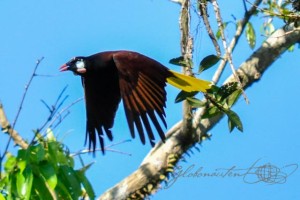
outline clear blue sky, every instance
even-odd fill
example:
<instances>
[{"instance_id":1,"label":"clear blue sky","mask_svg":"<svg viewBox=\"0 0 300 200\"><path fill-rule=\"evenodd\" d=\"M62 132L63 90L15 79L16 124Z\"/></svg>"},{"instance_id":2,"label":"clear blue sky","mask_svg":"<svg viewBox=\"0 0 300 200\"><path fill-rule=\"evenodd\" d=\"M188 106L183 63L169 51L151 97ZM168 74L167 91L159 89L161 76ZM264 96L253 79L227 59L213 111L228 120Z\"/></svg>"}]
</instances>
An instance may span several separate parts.
<instances>
[{"instance_id":1,"label":"clear blue sky","mask_svg":"<svg viewBox=\"0 0 300 200\"><path fill-rule=\"evenodd\" d=\"M69 85L67 92L70 96L66 102L66 105L83 95L80 79L71 73L59 73L58 68L72 57L80 55L84 56L107 50L127 49L140 52L157 60L174 70L181 70L167 63L170 59L180 55L178 19L180 6L166 0L149 0L73 1L69 0L61 1L56 0L51 3L44 1L0 1L0 56L1 60L0 73L0 99L4 105L9 119L13 121L26 84L38 58L45 57L38 70L38 74L58 75L54 77L36 77L30 89L16 129L26 138L32 138L32 130L41 126L48 114L46 109L40 101L42 99L51 104L65 85ZM187 163L178 163L185 170L194 165L190 172L195 172L202 167L202 172L214 172L220 168L227 169L234 167L241 169L248 168L260 158L256 166L268 164L276 166L288 174L293 166L286 166L292 164L300 164L299 154L300 150L300 132L298 126L300 109L298 105L299 99L299 50L297 49L292 53L286 53L263 75L261 80L246 91L251 103L247 106L242 99L233 109L240 115L244 125L244 133L234 131L229 135L226 119L222 121L209 133L213 134L212 141L204 142L199 153L195 150L191 157L186 156ZM155 194L153 199L194 199L199 198L215 200L220 199L300 199L300 172L299 168L281 184L270 184L262 182L248 185L241 177L216 177L180 178L169 188ZM84 155L85 162L96 162L88 172L88 176L98 196L135 170L150 149L150 145L142 146L137 138L131 142L116 146L118 150L131 153L131 156L108 152L104 157L100 153L94 158L90 155ZM72 108L72 113L55 132L72 151L77 151L83 148L85 133L85 110L83 101ZM197 36L195 62L199 62L204 56L214 53L212 46L206 35L203 24L200 23L198 34L195 27L192 33ZM178 90L168 86L167 118L168 128L181 119L181 105L173 103ZM130 138L122 106L120 106L113 131L115 142ZM242 1L236 1L236 5L221 4L224 21L232 20L231 14L238 18L242 16ZM253 52L245 43L244 36L234 54L234 64L238 66ZM259 43L264 39L258 31L263 19L253 20ZM1 154L8 137L0 134L0 148ZM201 78L211 79L213 70L204 73ZM246 176L247 180L254 181L255 176ZM231 70L227 70L222 78L224 80ZM193 17L194 23L197 24L197 18ZM230 30L226 35L231 36ZM213 13L209 12L212 19Z\"/></svg>"}]
</instances>

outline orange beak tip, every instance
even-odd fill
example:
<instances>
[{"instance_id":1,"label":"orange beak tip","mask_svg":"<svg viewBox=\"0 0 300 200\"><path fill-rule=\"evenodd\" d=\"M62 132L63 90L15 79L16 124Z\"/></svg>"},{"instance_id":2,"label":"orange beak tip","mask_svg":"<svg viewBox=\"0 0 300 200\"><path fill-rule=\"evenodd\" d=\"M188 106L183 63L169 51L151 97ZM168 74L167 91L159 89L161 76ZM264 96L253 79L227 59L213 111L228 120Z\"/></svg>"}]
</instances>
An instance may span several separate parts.
<instances>
[{"instance_id":1,"label":"orange beak tip","mask_svg":"<svg viewBox=\"0 0 300 200\"><path fill-rule=\"evenodd\" d=\"M65 64L63 65L59 68L60 72L67 71L68 70L68 66Z\"/></svg>"}]
</instances>

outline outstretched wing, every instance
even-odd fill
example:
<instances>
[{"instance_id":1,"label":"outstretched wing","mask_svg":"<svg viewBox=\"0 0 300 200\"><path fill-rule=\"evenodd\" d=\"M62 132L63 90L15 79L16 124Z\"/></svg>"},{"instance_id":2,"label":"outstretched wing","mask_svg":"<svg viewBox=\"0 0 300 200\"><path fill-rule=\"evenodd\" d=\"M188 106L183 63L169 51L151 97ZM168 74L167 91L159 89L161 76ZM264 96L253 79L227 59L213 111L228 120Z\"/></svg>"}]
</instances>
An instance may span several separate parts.
<instances>
[{"instance_id":1,"label":"outstretched wing","mask_svg":"<svg viewBox=\"0 0 300 200\"><path fill-rule=\"evenodd\" d=\"M159 116L166 128L165 114L164 107L165 109L166 95L165 87L166 85L166 79L170 73L168 69L158 62L152 59L135 52L120 51L113 54L113 59L118 70L119 76L119 85L127 120L132 137L135 138L135 129L136 127L142 143L145 144L145 139L144 130L146 130L151 145L154 146L154 142L155 138L151 126L150 121L152 122L162 140L166 139L163 131L158 121L156 116Z\"/></svg>"},{"instance_id":2,"label":"outstretched wing","mask_svg":"<svg viewBox=\"0 0 300 200\"><path fill-rule=\"evenodd\" d=\"M88 142L88 147L95 152L97 140L97 134L99 140L102 152L104 153L104 131L108 137L111 141L113 138L112 133L110 129L113 125L115 116L120 100L120 91L119 86L117 69L113 66L109 66L98 71L88 75L88 77L83 77L82 80L83 85L85 94L85 98L87 119L86 132L86 138L85 142Z\"/></svg>"}]
</instances>

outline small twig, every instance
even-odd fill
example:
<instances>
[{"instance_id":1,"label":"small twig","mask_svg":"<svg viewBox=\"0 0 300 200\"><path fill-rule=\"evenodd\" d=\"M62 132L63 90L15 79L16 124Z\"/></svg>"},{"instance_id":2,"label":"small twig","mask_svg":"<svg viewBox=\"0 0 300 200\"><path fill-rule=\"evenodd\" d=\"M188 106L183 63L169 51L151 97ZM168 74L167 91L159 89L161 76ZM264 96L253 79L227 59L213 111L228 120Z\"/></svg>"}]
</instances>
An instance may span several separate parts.
<instances>
[{"instance_id":1,"label":"small twig","mask_svg":"<svg viewBox=\"0 0 300 200\"><path fill-rule=\"evenodd\" d=\"M265 13L267 17L268 16L274 17L285 18L292 18L296 20L299 20L300 16L298 13L289 12L292 14L284 13L278 13L280 14L272 12L266 9L259 8L256 4L249 1L250 0L244 0L248 3L254 7L261 12Z\"/></svg>"},{"instance_id":2,"label":"small twig","mask_svg":"<svg viewBox=\"0 0 300 200\"><path fill-rule=\"evenodd\" d=\"M2 103L1 106L1 117L0 115L1 120L4 124L1 123L2 128L7 129L7 133L9 134L9 138L7 142L5 147L4 152L2 155L0 153L0 177L1 179L2 163L3 159L7 152L12 139L16 142L15 143L19 145L24 149L28 148L28 144L24 141L17 131L14 129L21 112L24 102L26 96L29 88L33 79L36 74L37 69L44 57L43 57L38 60L37 61L34 69L29 81L25 87L25 90L20 103L19 108L17 112L16 116L12 125L11 127L10 125L3 110Z\"/></svg>"},{"instance_id":3,"label":"small twig","mask_svg":"<svg viewBox=\"0 0 300 200\"><path fill-rule=\"evenodd\" d=\"M105 151L109 151L125 155L131 156L132 154L126 152L122 152L122 151L110 148L110 147L126 143L127 142L132 141L130 140L125 140L115 143L112 144L105 147ZM100 148L99 149L95 149L95 151L94 150L86 149L81 150L74 153L70 154L70 156L75 157L75 156L79 156L83 154L89 153L93 153L96 151L103 151Z\"/></svg>"},{"instance_id":4,"label":"small twig","mask_svg":"<svg viewBox=\"0 0 300 200\"><path fill-rule=\"evenodd\" d=\"M38 59L36 63L35 67L31 76L27 84L26 84L24 93L21 99L21 100L18 111L17 112L15 119L12 125L11 129L14 130L16 124L21 112L27 93L32 81L35 76L37 70L41 62L44 58L43 56L42 58ZM4 153L1 157L0 159L2 162L3 158L8 150L11 140L13 139L15 140L20 137L19 134L18 135L16 131L15 133L17 134L13 135L10 134L10 136L5 148Z\"/></svg>"},{"instance_id":5,"label":"small twig","mask_svg":"<svg viewBox=\"0 0 300 200\"><path fill-rule=\"evenodd\" d=\"M25 86L25 90L21 100L21 102L18 110L14 121L12 127L13 128L14 128L21 112L24 102L26 96L29 88L34 77L35 77L36 73L37 70L41 62L44 58L45 57L42 57L36 61L36 65L30 78L28 83Z\"/></svg>"},{"instance_id":6,"label":"small twig","mask_svg":"<svg viewBox=\"0 0 300 200\"><path fill-rule=\"evenodd\" d=\"M233 63L232 56L231 52L228 51L228 48L225 36L223 29L222 17L221 16L219 6L216 0L211 0L212 4L213 5L217 20L218 26L220 30L223 46L226 52L225 57L225 59L227 59L230 65L230 67L235 78L241 88L242 92L242 94L247 104L249 103L249 100L244 90L243 90L241 81L238 75L237 74Z\"/></svg>"},{"instance_id":7,"label":"small twig","mask_svg":"<svg viewBox=\"0 0 300 200\"><path fill-rule=\"evenodd\" d=\"M104 150L108 151L121 154L131 156L133 155L130 153L124 152L114 149L107 148Z\"/></svg>"},{"instance_id":8,"label":"small twig","mask_svg":"<svg viewBox=\"0 0 300 200\"><path fill-rule=\"evenodd\" d=\"M217 84L228 61L226 58L226 54L227 53L232 54L232 53L236 46L247 24L252 16L255 12L258 6L262 1L263 0L256 0L253 4L249 11L245 12L243 19L238 22L236 32L227 49L227 51L224 56L222 56L226 59L222 59L219 66L214 75L212 79L212 81L216 84Z\"/></svg>"},{"instance_id":9,"label":"small twig","mask_svg":"<svg viewBox=\"0 0 300 200\"><path fill-rule=\"evenodd\" d=\"M69 105L64 108L58 113L54 116L52 120L50 121L48 126L49 128L52 127L56 120L60 118L64 112L68 111L72 106L83 100L83 97L81 97L77 99ZM62 121L61 119L60 121Z\"/></svg>"},{"instance_id":10,"label":"small twig","mask_svg":"<svg viewBox=\"0 0 300 200\"><path fill-rule=\"evenodd\" d=\"M119 142L113 143L109 145L106 146L106 148L108 148L122 144L133 141L130 139L126 139L128 140L123 140Z\"/></svg>"},{"instance_id":11,"label":"small twig","mask_svg":"<svg viewBox=\"0 0 300 200\"><path fill-rule=\"evenodd\" d=\"M300 29L300 27L295 28L294 30L288 31L281 35L277 36L273 36L261 35L267 38L278 38L285 37L290 34L294 33L295 31L299 31Z\"/></svg>"},{"instance_id":12,"label":"small twig","mask_svg":"<svg viewBox=\"0 0 300 200\"><path fill-rule=\"evenodd\" d=\"M55 125L52 125L54 124L47 126L53 130L56 129L57 126L61 124L61 123L70 113L70 112L68 109L66 114L65 114L61 117L60 115L59 120Z\"/></svg>"},{"instance_id":13,"label":"small twig","mask_svg":"<svg viewBox=\"0 0 300 200\"><path fill-rule=\"evenodd\" d=\"M40 131L45 128L48 123L48 128L44 129L46 130L42 133L43 136L47 134L47 129L50 128L52 128L53 124L55 129L60 123L61 123L70 112L69 111L70 108L77 103L83 100L83 97L80 97L69 105L64 108L58 113L54 116L50 114L51 119L46 121L46 123L37 131ZM58 103L60 98L61 98L62 93L65 91L66 87L65 87L59 96L55 104L57 104ZM30 144L34 143L36 136L35 134L34 136L31 140ZM62 103L60 103L60 104L55 110L59 109L61 107ZM54 125L55 124L54 123L59 119L60 119L58 123ZM67 112L63 117L61 116L66 112ZM62 101L63 102L65 101L65 97ZM56 111L55 112L56 114Z\"/></svg>"},{"instance_id":14,"label":"small twig","mask_svg":"<svg viewBox=\"0 0 300 200\"><path fill-rule=\"evenodd\" d=\"M99 149L92 150L86 149L84 149L72 154L69 155L72 157L73 157L89 153L94 153L98 151L101 152L103 151L99 148ZM116 153L122 154L125 155L132 156L132 154L128 153L113 149L108 148L104 148L105 151L110 151Z\"/></svg>"},{"instance_id":15,"label":"small twig","mask_svg":"<svg viewBox=\"0 0 300 200\"><path fill-rule=\"evenodd\" d=\"M38 129L38 131L42 131L46 126L53 118L57 112L63 104L68 97L68 95L67 95L60 101L61 98L68 86L65 86L59 95L56 101L51 107L43 100L41 100L48 109L49 111L49 115L47 119L43 125Z\"/></svg>"},{"instance_id":16,"label":"small twig","mask_svg":"<svg viewBox=\"0 0 300 200\"><path fill-rule=\"evenodd\" d=\"M246 2L247 1L243 0L243 4L245 12L247 12L247 7Z\"/></svg>"},{"instance_id":17,"label":"small twig","mask_svg":"<svg viewBox=\"0 0 300 200\"><path fill-rule=\"evenodd\" d=\"M210 23L208 19L207 6L207 2L202 2L201 0L197 0L199 1L199 5L200 15L202 18L204 23L209 36L215 48L217 55L218 56L220 57L221 56L221 52L220 47L210 25Z\"/></svg>"},{"instance_id":18,"label":"small twig","mask_svg":"<svg viewBox=\"0 0 300 200\"><path fill-rule=\"evenodd\" d=\"M49 74L35 74L35 76L40 77L54 77L61 76L61 74L51 74L53 75Z\"/></svg>"}]
</instances>

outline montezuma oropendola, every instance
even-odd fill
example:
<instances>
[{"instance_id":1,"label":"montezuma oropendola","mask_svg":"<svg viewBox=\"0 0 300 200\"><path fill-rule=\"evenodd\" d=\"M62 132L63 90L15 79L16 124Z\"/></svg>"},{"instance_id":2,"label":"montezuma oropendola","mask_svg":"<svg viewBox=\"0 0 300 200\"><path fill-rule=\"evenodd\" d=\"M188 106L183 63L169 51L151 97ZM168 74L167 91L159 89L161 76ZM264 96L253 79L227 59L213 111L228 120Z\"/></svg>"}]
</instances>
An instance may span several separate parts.
<instances>
[{"instance_id":1,"label":"montezuma oropendola","mask_svg":"<svg viewBox=\"0 0 300 200\"><path fill-rule=\"evenodd\" d=\"M210 82L183 75L170 70L158 62L150 58L138 53L129 51L109 51L99 53L86 57L75 57L61 67L59 71L64 71L69 70L82 77L82 84L84 89L85 97L87 119L86 128L86 143L88 139L89 149L95 151L96 145L96 135L98 135L102 152L104 153L104 144L103 131L111 141L113 138L111 130L119 103L122 98L128 124L132 138L135 138L135 129L136 127L142 143L145 144L144 128L153 147L154 145L154 135L150 124L149 119L153 124L161 138L164 142L165 137L164 133L157 119L156 114L160 119L166 128L165 113L166 92L165 90L166 82L187 92L196 91L200 91L204 92L212 86Z\"/></svg>"}]
</instances>

